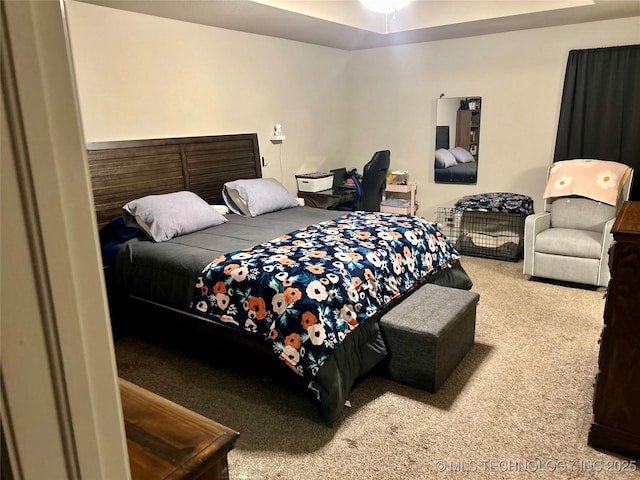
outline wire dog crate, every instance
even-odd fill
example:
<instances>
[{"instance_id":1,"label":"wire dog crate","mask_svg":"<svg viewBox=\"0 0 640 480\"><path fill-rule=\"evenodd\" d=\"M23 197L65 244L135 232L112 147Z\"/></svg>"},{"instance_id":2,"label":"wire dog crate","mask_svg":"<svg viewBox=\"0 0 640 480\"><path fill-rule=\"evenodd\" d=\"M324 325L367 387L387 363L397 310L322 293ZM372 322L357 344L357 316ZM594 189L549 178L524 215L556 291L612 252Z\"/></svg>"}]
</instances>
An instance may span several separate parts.
<instances>
[{"instance_id":1,"label":"wire dog crate","mask_svg":"<svg viewBox=\"0 0 640 480\"><path fill-rule=\"evenodd\" d=\"M512 261L519 261L523 253L524 222L527 215L519 213L491 212L475 210L462 210L451 207L439 207L436 211L436 220L444 234L449 238L455 248L461 253L469 255Z\"/></svg>"}]
</instances>

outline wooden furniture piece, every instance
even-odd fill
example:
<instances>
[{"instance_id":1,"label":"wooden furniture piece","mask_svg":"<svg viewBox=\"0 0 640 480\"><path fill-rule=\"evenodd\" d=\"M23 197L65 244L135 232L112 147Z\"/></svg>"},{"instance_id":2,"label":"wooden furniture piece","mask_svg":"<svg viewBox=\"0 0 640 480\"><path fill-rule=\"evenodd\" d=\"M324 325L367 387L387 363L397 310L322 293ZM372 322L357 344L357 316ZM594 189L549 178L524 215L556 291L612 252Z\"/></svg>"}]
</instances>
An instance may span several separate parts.
<instances>
[{"instance_id":1,"label":"wooden furniture piece","mask_svg":"<svg viewBox=\"0 0 640 480\"><path fill-rule=\"evenodd\" d=\"M593 407L594 415L588 439L588 445L635 458L640 458L640 251L640 202L625 202L618 214L612 229L614 242L611 248L609 261L611 277L607 292L599 360L599 372L596 378Z\"/></svg>"},{"instance_id":2,"label":"wooden furniture piece","mask_svg":"<svg viewBox=\"0 0 640 480\"><path fill-rule=\"evenodd\" d=\"M478 157L479 149L480 121L480 109L476 109L474 110L458 110L456 122L456 146L461 147L470 152L477 161Z\"/></svg>"},{"instance_id":3,"label":"wooden furniture piece","mask_svg":"<svg viewBox=\"0 0 640 480\"><path fill-rule=\"evenodd\" d=\"M239 433L144 389L123 379L119 379L132 480L172 479L224 480L229 478L227 456L228 452L232 449Z\"/></svg>"},{"instance_id":4,"label":"wooden furniture piece","mask_svg":"<svg viewBox=\"0 0 640 480\"><path fill-rule=\"evenodd\" d=\"M257 134L246 134L119 141L91 143L87 144L88 158L98 225L99 229L116 216L121 215L123 206L130 201L151 194L162 194L185 190L192 191L211 204L221 200L223 183L239 179L258 178L262 176Z\"/></svg>"},{"instance_id":5,"label":"wooden furniture piece","mask_svg":"<svg viewBox=\"0 0 640 480\"><path fill-rule=\"evenodd\" d=\"M406 207L400 207L385 205L381 204L380 210L381 212L396 213L415 215L416 211L416 205L415 196L417 187L415 183L409 182L406 184L387 184L382 201L384 202L387 198L387 194L390 193L408 194L409 205Z\"/></svg>"},{"instance_id":6,"label":"wooden furniture piece","mask_svg":"<svg viewBox=\"0 0 640 480\"><path fill-rule=\"evenodd\" d=\"M324 209L328 209L338 204L355 200L356 195L356 191L352 189L340 188L331 189L315 192L297 192L297 196L304 199L306 206Z\"/></svg>"}]
</instances>

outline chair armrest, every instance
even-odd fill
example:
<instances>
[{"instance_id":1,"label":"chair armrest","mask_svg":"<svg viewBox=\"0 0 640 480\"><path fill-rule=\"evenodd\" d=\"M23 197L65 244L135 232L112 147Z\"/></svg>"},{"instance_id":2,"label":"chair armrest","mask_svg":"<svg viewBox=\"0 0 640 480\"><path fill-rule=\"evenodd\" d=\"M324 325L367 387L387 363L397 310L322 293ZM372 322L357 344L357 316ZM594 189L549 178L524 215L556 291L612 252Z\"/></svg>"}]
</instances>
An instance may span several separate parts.
<instances>
[{"instance_id":1,"label":"chair armrest","mask_svg":"<svg viewBox=\"0 0 640 480\"><path fill-rule=\"evenodd\" d=\"M603 229L602 246L598 276L598 285L605 286L608 284L610 278L609 269L609 253L613 239L613 235L611 233L612 226L615 221L615 217L605 222Z\"/></svg>"},{"instance_id":2,"label":"chair armrest","mask_svg":"<svg viewBox=\"0 0 640 480\"><path fill-rule=\"evenodd\" d=\"M548 211L542 213L534 214L527 216L525 220L524 239L524 251L523 274L534 275L534 264L535 238L539 233L550 228L551 220L551 215Z\"/></svg>"},{"instance_id":3,"label":"chair armrest","mask_svg":"<svg viewBox=\"0 0 640 480\"><path fill-rule=\"evenodd\" d=\"M608 251L613 239L611 232L613 225L615 221L615 217L605 222L603 229L603 252Z\"/></svg>"},{"instance_id":4,"label":"chair armrest","mask_svg":"<svg viewBox=\"0 0 640 480\"><path fill-rule=\"evenodd\" d=\"M526 217L525 222L525 239L527 236L527 234L533 234L534 236L545 230L550 228L551 218L550 212L542 212L544 213L533 214Z\"/></svg>"}]
</instances>

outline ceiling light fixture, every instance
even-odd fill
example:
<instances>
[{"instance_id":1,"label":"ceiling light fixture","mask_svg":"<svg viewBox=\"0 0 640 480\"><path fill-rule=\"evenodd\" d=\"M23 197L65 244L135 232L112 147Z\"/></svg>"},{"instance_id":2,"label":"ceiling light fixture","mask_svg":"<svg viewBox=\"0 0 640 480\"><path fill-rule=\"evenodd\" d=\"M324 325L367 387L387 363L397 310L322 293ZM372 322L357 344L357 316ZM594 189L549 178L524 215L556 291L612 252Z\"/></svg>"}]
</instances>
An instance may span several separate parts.
<instances>
[{"instance_id":1,"label":"ceiling light fixture","mask_svg":"<svg viewBox=\"0 0 640 480\"><path fill-rule=\"evenodd\" d=\"M393 14L392 19L395 19L396 12L409 4L411 0L360 0L361 3L368 9L374 12L384 14L385 16L385 34L388 34L388 18L389 14Z\"/></svg>"},{"instance_id":2,"label":"ceiling light fixture","mask_svg":"<svg viewBox=\"0 0 640 480\"><path fill-rule=\"evenodd\" d=\"M360 0L363 5L370 10L378 13L387 14L398 11L403 8L409 4L411 0Z\"/></svg>"}]
</instances>

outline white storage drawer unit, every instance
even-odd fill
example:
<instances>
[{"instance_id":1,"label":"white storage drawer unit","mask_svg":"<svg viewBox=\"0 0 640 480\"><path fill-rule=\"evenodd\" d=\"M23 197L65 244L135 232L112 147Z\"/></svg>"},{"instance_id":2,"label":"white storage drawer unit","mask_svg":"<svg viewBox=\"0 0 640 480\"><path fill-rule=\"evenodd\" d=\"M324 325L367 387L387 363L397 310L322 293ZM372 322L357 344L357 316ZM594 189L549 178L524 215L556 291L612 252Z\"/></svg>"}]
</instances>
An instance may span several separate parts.
<instances>
[{"instance_id":1,"label":"white storage drawer unit","mask_svg":"<svg viewBox=\"0 0 640 480\"><path fill-rule=\"evenodd\" d=\"M316 192L331 189L333 185L333 173L317 172L312 173L296 175L297 185L298 191L303 192Z\"/></svg>"}]
</instances>

